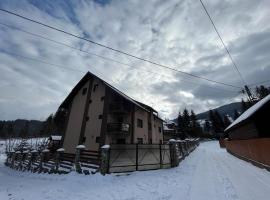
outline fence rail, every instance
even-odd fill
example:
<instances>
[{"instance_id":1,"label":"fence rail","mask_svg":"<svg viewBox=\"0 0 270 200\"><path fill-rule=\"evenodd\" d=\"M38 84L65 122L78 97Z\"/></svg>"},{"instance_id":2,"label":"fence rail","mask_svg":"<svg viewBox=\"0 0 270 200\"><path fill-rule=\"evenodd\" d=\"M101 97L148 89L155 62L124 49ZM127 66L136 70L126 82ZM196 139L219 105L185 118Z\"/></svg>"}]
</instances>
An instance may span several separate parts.
<instances>
[{"instance_id":1,"label":"fence rail","mask_svg":"<svg viewBox=\"0 0 270 200\"><path fill-rule=\"evenodd\" d=\"M58 174L68 173L72 171L76 171L80 173L91 174L95 173L99 170L100 164L100 157L98 151L85 150L82 145L78 145L81 147L77 149L76 154L70 153L65 153L63 148L58 149L56 153L52 153L47 149L39 152L37 151L26 151L28 152L17 151L7 152L6 165L14 169L24 171L30 171L34 173L36 172L41 173L60 173Z\"/></svg>"}]
</instances>

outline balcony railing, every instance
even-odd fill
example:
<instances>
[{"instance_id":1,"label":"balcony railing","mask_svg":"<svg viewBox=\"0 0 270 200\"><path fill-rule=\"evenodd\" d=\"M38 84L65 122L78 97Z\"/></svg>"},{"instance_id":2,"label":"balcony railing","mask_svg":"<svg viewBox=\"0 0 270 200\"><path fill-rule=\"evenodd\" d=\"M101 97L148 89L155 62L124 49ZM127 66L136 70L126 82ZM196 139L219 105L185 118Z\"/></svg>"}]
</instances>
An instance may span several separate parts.
<instances>
[{"instance_id":1,"label":"balcony railing","mask_svg":"<svg viewBox=\"0 0 270 200\"><path fill-rule=\"evenodd\" d=\"M107 131L111 133L129 133L130 129L130 124L124 123L108 123L107 126Z\"/></svg>"}]
</instances>

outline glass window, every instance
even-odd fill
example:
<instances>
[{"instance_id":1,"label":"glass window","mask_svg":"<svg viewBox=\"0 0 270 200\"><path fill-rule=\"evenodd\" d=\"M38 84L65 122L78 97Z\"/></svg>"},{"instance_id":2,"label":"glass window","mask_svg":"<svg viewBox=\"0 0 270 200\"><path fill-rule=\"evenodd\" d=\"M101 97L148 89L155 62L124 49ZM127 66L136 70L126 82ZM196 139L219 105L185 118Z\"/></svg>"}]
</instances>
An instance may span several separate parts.
<instances>
[{"instance_id":1,"label":"glass window","mask_svg":"<svg viewBox=\"0 0 270 200\"><path fill-rule=\"evenodd\" d=\"M137 121L137 127L142 128L143 128L143 120L142 120L138 118Z\"/></svg>"}]
</instances>

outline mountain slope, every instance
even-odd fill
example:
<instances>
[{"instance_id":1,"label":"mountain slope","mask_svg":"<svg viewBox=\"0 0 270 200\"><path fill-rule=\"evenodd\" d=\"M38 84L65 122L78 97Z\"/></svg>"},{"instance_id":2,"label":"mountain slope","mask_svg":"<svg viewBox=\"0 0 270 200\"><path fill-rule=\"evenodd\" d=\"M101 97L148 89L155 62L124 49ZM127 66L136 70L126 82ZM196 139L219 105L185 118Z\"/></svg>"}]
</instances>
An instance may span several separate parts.
<instances>
[{"instance_id":1,"label":"mountain slope","mask_svg":"<svg viewBox=\"0 0 270 200\"><path fill-rule=\"evenodd\" d=\"M227 104L214 109L213 110L213 111L217 111L219 112L221 116L228 115L232 117L234 116L234 111L237 110L239 112L241 112L241 102L236 102L228 104ZM204 112L199 114L197 114L197 119L209 119L209 111Z\"/></svg>"}]
</instances>

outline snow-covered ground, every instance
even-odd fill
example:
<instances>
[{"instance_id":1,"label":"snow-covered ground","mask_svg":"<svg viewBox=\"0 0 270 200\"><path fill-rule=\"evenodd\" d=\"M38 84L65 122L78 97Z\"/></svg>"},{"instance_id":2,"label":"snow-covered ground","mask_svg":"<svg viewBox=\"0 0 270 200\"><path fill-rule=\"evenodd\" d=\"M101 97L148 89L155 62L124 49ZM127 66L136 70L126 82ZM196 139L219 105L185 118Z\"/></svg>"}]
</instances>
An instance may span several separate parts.
<instances>
[{"instance_id":1,"label":"snow-covered ground","mask_svg":"<svg viewBox=\"0 0 270 200\"><path fill-rule=\"evenodd\" d=\"M179 167L170 169L159 170L118 175L116 174L102 176L98 174L86 176L73 173L66 175L33 174L26 172L19 172L8 168L3 165L3 155L0 164L0 199L21 200L49 200L62 199L66 200L107 199L127 200L138 199L155 199L196 200L235 200L239 199L244 200L270 200L270 172L256 167L246 162L236 158L219 148L217 142L212 141L203 143L183 161L181 162Z\"/></svg>"}]
</instances>

